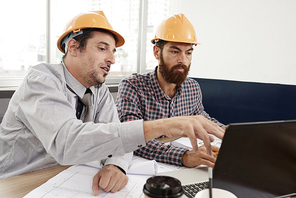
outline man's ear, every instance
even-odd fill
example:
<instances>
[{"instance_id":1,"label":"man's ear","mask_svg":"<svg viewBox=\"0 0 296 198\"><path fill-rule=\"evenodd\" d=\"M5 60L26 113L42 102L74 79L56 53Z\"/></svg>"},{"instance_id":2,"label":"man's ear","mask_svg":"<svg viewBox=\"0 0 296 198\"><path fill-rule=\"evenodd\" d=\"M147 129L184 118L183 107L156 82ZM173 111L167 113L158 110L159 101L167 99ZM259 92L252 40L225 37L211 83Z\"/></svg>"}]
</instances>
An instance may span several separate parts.
<instances>
[{"instance_id":1,"label":"man's ear","mask_svg":"<svg viewBox=\"0 0 296 198\"><path fill-rule=\"evenodd\" d=\"M74 39L73 38L69 40L68 43L67 48L68 46L68 54L71 54L71 56L77 56L77 50L78 52L77 46L78 48L78 42Z\"/></svg>"},{"instance_id":2,"label":"man's ear","mask_svg":"<svg viewBox=\"0 0 296 198\"><path fill-rule=\"evenodd\" d=\"M153 48L153 53L156 59L159 60L160 58L160 48L154 45Z\"/></svg>"}]
</instances>

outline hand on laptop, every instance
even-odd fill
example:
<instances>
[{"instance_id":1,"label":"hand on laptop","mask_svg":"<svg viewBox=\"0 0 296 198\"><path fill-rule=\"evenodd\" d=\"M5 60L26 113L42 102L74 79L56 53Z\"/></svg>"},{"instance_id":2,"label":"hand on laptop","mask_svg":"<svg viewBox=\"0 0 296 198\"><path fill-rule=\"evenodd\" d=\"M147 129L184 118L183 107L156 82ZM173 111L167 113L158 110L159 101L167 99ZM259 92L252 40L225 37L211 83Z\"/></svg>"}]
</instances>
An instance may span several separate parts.
<instances>
[{"instance_id":1,"label":"hand on laptop","mask_svg":"<svg viewBox=\"0 0 296 198\"><path fill-rule=\"evenodd\" d=\"M144 134L146 142L157 137L164 135L168 137L187 137L190 139L194 152L198 152L197 138L201 139L204 143L208 154L210 155L212 154L210 141L214 141L214 137L208 134L212 134L221 139L223 138L225 131L224 129L213 122L207 119L201 115L197 115L195 116L185 116L175 117L144 122Z\"/></svg>"},{"instance_id":2,"label":"hand on laptop","mask_svg":"<svg viewBox=\"0 0 296 198\"><path fill-rule=\"evenodd\" d=\"M214 152L219 152L219 147L213 146L212 145L212 149L213 155L212 156L208 155L208 154L204 145L198 148L198 152L193 151L193 150L185 152L182 158L182 164L187 167L192 168L201 165L205 165L213 168L215 164L217 158L217 154Z\"/></svg>"}]
</instances>

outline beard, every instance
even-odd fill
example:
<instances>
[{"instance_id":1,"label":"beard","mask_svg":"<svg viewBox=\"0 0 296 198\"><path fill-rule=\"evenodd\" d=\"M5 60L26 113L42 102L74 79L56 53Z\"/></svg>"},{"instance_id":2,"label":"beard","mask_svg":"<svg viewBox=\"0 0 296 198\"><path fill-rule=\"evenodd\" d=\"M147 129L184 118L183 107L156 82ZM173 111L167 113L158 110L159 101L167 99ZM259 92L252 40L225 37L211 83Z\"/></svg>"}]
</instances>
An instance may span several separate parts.
<instances>
[{"instance_id":1,"label":"beard","mask_svg":"<svg viewBox=\"0 0 296 198\"><path fill-rule=\"evenodd\" d=\"M186 80L190 67L191 64L189 64L188 68L187 66L183 64L179 64L175 65L170 69L169 69L168 65L164 62L163 57L161 52L160 56L160 60L159 69L160 73L166 82L171 83L173 83L179 86ZM175 70L179 68L185 69L184 70L183 72L182 72Z\"/></svg>"}]
</instances>

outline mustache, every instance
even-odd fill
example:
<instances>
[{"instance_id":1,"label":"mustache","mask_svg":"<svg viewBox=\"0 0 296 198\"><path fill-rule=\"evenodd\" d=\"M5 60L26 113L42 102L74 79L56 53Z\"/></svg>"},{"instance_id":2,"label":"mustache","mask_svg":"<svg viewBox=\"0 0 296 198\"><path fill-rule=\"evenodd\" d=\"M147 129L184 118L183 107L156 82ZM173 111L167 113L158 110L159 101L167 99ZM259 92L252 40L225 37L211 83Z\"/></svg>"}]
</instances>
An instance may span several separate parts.
<instances>
[{"instance_id":1,"label":"mustache","mask_svg":"<svg viewBox=\"0 0 296 198\"><path fill-rule=\"evenodd\" d=\"M172 71L175 69L184 69L185 72L188 68L186 65L179 63L181 64L179 64L172 66L173 67L169 70ZM163 67L167 66L164 64L163 64L159 64L160 67L164 66Z\"/></svg>"},{"instance_id":2,"label":"mustache","mask_svg":"<svg viewBox=\"0 0 296 198\"><path fill-rule=\"evenodd\" d=\"M178 69L184 69L184 71L186 71L188 67L186 65L179 63L181 64L174 65L171 69L171 70Z\"/></svg>"}]
</instances>

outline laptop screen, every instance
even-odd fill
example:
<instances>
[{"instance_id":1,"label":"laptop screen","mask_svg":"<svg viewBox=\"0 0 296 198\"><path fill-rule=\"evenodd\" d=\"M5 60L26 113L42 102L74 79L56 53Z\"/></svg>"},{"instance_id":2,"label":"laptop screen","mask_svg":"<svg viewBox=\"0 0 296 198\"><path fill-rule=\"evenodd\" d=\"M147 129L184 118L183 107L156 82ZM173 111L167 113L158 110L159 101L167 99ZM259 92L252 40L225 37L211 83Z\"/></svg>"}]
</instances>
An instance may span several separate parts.
<instances>
[{"instance_id":1,"label":"laptop screen","mask_svg":"<svg viewBox=\"0 0 296 198\"><path fill-rule=\"evenodd\" d=\"M213 172L213 187L224 189L230 191L240 198L259 197L277 197L286 195L296 193L296 120L291 121L277 121L252 123L230 124L225 133L220 150Z\"/></svg>"}]
</instances>

